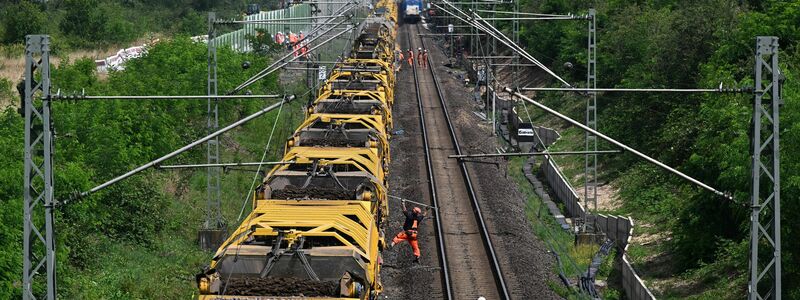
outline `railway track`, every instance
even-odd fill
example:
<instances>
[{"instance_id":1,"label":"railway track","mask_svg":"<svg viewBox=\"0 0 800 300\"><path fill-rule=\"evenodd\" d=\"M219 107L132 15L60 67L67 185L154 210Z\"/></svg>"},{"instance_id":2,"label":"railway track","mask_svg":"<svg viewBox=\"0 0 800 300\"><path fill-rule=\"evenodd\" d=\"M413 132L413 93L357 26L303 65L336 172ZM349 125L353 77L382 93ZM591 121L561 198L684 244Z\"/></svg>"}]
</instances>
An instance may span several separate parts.
<instances>
[{"instance_id":1,"label":"railway track","mask_svg":"<svg viewBox=\"0 0 800 300\"><path fill-rule=\"evenodd\" d=\"M421 127L432 203L438 208L434 213L440 259L442 270L444 295L449 299L477 299L482 296L488 299L509 299L509 291L503 278L496 255L485 224L466 166L459 161L447 157L452 154L461 154L454 128L451 123L440 86L432 67L426 71L415 67L413 71L417 101L419 106ZM418 36L419 25L409 25L406 29L408 43L412 49L425 48L424 40Z\"/></svg>"}]
</instances>

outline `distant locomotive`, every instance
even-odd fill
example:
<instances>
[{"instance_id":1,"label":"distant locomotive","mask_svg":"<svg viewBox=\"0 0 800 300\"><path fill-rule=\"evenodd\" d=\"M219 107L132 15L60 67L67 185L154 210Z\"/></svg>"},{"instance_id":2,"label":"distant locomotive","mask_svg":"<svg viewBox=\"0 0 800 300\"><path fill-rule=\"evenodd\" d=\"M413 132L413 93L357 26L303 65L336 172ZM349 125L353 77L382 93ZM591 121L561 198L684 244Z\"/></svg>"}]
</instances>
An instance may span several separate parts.
<instances>
[{"instance_id":1,"label":"distant locomotive","mask_svg":"<svg viewBox=\"0 0 800 300\"><path fill-rule=\"evenodd\" d=\"M419 21L421 17L421 13L423 9L423 4L422 0L403 0L402 7L401 11L403 16L404 21L411 23Z\"/></svg>"}]
</instances>

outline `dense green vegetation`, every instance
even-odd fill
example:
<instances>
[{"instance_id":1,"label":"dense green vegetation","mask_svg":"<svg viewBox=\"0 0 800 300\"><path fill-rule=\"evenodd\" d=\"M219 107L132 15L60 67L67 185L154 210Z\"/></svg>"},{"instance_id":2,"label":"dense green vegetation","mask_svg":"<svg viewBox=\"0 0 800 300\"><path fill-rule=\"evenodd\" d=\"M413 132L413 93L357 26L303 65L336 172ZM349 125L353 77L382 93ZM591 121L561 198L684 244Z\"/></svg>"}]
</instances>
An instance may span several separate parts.
<instances>
[{"instance_id":1,"label":"dense green vegetation","mask_svg":"<svg viewBox=\"0 0 800 300\"><path fill-rule=\"evenodd\" d=\"M54 51L72 48L83 48L90 49L97 46L129 42L152 33L201 35L207 32L207 11L214 11L221 17L230 18L238 16L245 12L248 3L260 4L263 10L275 9L278 1L255 0L251 1L239 0L224 0L220 1L200 0L61 0L40 1L19 0L0 0L0 42L9 44L24 42L24 36L28 34L46 33L54 37Z\"/></svg>"},{"instance_id":2,"label":"dense green vegetation","mask_svg":"<svg viewBox=\"0 0 800 300\"><path fill-rule=\"evenodd\" d=\"M58 240L59 295L64 299L185 298L194 292L194 273L210 260L209 254L197 249L196 232L201 225L205 212L205 170L183 171L147 171L91 196L64 206L56 213ZM52 108L55 132L55 181L56 199L67 199L73 192L85 190L171 151L206 134L206 100L156 101L117 101L55 102ZM98 79L92 60L64 62L52 71L54 87L68 93L86 88L86 94L149 95L206 94L206 45L192 42L186 37L154 45L144 58L130 61L123 72L113 72L103 79ZM20 298L22 244L23 120L13 107L0 113L0 163L4 166L0 171L0 204L5 212L0 217L0 299ZM275 111L221 138L224 161L251 161L260 159L271 128L277 121L277 130L267 159L275 159L282 151L282 142L298 120L301 102L297 101L283 109L280 119ZM226 49L219 49L220 91L226 91L244 81L269 63L265 56L239 54ZM223 179L223 213L233 227L254 176L253 172L230 171ZM225 125L270 104L276 100L228 100L222 102L220 124ZM269 94L291 92L288 87L280 87L274 74L250 87L253 93ZM205 148L199 147L174 159L169 163L195 163L205 161ZM248 59L254 67L243 71L240 64Z\"/></svg>"},{"instance_id":3,"label":"dense green vegetation","mask_svg":"<svg viewBox=\"0 0 800 300\"><path fill-rule=\"evenodd\" d=\"M668 233L662 250L668 253L672 275L690 281L681 288L668 287L661 297L742 298L746 291L750 201L750 144L748 135L752 110L752 95L688 94L607 94L599 95L599 130L723 191L729 191L736 199L732 202L713 195L630 155L601 157L603 181L613 180L620 188L623 206L612 212L626 214L653 226L643 231ZM753 85L754 48L756 35L774 35L780 38L780 62L786 79L781 119L783 272L784 295L791 299L800 299L800 240L791 237L800 231L795 219L800 215L800 158L796 154L800 149L800 77L797 70L800 65L800 1L728 1L722 0L680 1L596 1L598 12L598 87L670 87L674 88L715 87L722 83L727 87L747 87ZM522 39L529 51L571 81L585 86L586 38L586 22L527 22L522 25ZM529 0L524 10L543 13L584 13L589 7L585 1ZM584 120L584 98L576 95L550 94L538 97L548 104L579 120ZM576 66L569 69L561 66L570 61ZM582 139L583 133L573 132L571 136Z\"/></svg>"}]
</instances>

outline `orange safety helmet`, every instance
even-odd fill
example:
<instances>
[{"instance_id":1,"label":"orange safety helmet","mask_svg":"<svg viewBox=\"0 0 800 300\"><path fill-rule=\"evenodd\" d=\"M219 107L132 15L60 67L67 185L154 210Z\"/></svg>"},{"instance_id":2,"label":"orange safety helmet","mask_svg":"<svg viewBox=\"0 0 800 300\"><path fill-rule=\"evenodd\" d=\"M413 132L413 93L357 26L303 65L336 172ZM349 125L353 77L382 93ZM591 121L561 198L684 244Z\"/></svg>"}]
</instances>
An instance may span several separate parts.
<instances>
[{"instance_id":1,"label":"orange safety helmet","mask_svg":"<svg viewBox=\"0 0 800 300\"><path fill-rule=\"evenodd\" d=\"M412 213L419 214L421 213L421 209L418 207L414 207L412 211L414 212Z\"/></svg>"}]
</instances>

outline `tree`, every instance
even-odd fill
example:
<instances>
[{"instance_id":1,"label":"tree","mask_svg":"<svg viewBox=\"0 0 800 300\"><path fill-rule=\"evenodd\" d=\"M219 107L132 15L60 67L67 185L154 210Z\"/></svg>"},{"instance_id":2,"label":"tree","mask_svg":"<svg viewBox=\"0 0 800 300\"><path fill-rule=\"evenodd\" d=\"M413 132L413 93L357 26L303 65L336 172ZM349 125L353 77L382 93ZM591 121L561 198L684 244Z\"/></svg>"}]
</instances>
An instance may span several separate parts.
<instances>
[{"instance_id":1,"label":"tree","mask_svg":"<svg viewBox=\"0 0 800 300\"><path fill-rule=\"evenodd\" d=\"M13 5L6 10L4 23L5 33L3 36L3 42L8 43L20 43L24 41L26 35L31 34L46 33L46 26L47 16L42 10L40 6L28 1L22 1Z\"/></svg>"},{"instance_id":2,"label":"tree","mask_svg":"<svg viewBox=\"0 0 800 300\"><path fill-rule=\"evenodd\" d=\"M80 39L97 40L104 40L103 36L105 32L104 28L108 20L108 16L101 11L97 0L65 0L66 13L60 25L61 29L64 33Z\"/></svg>"}]
</instances>

